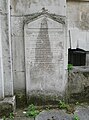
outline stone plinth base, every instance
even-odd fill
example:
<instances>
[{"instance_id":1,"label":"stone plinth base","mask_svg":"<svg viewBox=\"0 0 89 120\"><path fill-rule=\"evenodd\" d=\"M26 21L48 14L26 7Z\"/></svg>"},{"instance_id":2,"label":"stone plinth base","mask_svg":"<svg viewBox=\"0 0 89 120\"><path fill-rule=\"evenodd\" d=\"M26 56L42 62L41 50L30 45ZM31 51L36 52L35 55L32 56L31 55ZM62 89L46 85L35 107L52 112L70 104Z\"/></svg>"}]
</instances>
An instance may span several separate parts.
<instances>
[{"instance_id":1,"label":"stone plinth base","mask_svg":"<svg viewBox=\"0 0 89 120\"><path fill-rule=\"evenodd\" d=\"M34 90L28 93L28 99L27 100L28 104L41 105L39 106L44 105L58 105L59 101L60 100L64 100L64 97L65 93L61 93L56 91L49 91L43 90L45 91L36 90Z\"/></svg>"},{"instance_id":2,"label":"stone plinth base","mask_svg":"<svg viewBox=\"0 0 89 120\"><path fill-rule=\"evenodd\" d=\"M0 117L4 116L8 116L11 112L14 112L16 107L15 100L15 96L11 97L7 97L2 101L0 101Z\"/></svg>"}]
</instances>

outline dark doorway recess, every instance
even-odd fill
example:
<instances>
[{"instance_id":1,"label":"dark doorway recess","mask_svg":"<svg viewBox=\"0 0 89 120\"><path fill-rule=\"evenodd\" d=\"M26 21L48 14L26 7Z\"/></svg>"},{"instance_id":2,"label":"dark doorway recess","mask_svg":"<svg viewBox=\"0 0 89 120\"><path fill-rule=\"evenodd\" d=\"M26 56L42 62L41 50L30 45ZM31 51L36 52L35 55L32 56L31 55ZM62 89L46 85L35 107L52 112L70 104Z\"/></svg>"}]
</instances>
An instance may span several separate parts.
<instances>
[{"instance_id":1,"label":"dark doorway recess","mask_svg":"<svg viewBox=\"0 0 89 120\"><path fill-rule=\"evenodd\" d=\"M76 49L70 49L72 48L68 49L68 64L72 64L74 66L85 66L86 62L86 52L83 50L78 48Z\"/></svg>"}]
</instances>

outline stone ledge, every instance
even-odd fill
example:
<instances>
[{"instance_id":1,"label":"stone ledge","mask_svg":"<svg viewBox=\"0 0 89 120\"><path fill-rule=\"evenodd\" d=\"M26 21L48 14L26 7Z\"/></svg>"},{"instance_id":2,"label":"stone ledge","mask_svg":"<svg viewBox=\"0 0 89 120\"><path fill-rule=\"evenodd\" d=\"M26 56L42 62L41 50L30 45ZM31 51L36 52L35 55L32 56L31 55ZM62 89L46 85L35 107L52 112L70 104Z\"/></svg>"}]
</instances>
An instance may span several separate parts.
<instances>
[{"instance_id":1,"label":"stone ledge","mask_svg":"<svg viewBox=\"0 0 89 120\"><path fill-rule=\"evenodd\" d=\"M15 111L16 105L15 100L15 96L11 97L6 97L4 100L0 101L0 117L4 116L8 116L10 113Z\"/></svg>"}]
</instances>

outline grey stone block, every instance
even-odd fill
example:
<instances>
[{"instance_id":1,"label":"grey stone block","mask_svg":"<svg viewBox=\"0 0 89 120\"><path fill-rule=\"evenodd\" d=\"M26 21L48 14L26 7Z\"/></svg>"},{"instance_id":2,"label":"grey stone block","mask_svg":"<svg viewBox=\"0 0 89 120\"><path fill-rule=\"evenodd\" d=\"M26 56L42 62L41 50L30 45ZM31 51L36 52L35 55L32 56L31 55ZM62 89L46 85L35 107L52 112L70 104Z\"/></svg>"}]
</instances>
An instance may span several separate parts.
<instances>
[{"instance_id":1,"label":"grey stone block","mask_svg":"<svg viewBox=\"0 0 89 120\"><path fill-rule=\"evenodd\" d=\"M8 116L10 113L15 111L15 105L16 107L15 102L15 96L11 97L8 97L6 98L2 101L0 101L0 117L4 116Z\"/></svg>"}]
</instances>

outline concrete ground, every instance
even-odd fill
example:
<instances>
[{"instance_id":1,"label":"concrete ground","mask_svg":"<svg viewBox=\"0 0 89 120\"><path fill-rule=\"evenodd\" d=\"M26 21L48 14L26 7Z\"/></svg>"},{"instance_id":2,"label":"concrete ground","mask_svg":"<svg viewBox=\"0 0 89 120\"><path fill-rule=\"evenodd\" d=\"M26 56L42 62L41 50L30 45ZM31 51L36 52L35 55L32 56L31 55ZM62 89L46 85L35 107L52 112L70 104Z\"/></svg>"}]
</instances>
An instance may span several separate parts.
<instances>
[{"instance_id":1,"label":"concrete ground","mask_svg":"<svg viewBox=\"0 0 89 120\"><path fill-rule=\"evenodd\" d=\"M75 112L70 114L66 113L66 111L64 110L54 109L48 110L44 110L41 112L40 113L36 118L27 118L25 115L25 110L24 109L20 110L22 109L17 109L15 114L15 118L13 120L89 120L89 106L87 105L83 106L85 105L81 106L77 106L75 109ZM13 119L5 119L7 120L11 120ZM78 119L76 117L77 115ZM0 119L0 120L4 120L2 119Z\"/></svg>"}]
</instances>

